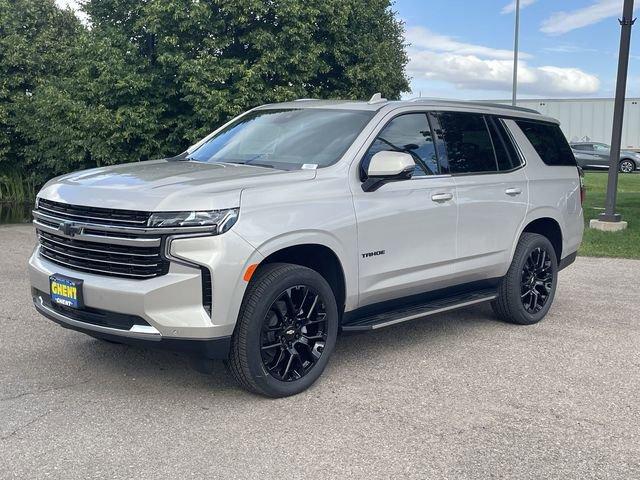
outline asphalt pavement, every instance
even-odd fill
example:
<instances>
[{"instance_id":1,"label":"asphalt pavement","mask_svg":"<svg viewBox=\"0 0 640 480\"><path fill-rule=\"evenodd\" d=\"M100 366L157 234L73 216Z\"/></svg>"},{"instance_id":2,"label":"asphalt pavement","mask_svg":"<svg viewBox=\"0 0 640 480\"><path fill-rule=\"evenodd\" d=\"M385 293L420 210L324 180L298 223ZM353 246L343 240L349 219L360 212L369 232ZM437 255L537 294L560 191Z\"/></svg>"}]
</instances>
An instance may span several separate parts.
<instances>
[{"instance_id":1,"label":"asphalt pavement","mask_svg":"<svg viewBox=\"0 0 640 480\"><path fill-rule=\"evenodd\" d=\"M31 304L25 265L35 241L31 226L0 226L0 478L122 479L189 478L381 478L452 479L521 478L529 479L640 478L640 261L582 258L560 274L559 289L551 313L538 325L527 327L509 325L495 320L488 305L475 306L370 333L342 336L325 374L312 388L298 396L272 401L239 390L221 364L212 375L197 374L182 355L105 343L62 328L35 313Z\"/></svg>"}]
</instances>

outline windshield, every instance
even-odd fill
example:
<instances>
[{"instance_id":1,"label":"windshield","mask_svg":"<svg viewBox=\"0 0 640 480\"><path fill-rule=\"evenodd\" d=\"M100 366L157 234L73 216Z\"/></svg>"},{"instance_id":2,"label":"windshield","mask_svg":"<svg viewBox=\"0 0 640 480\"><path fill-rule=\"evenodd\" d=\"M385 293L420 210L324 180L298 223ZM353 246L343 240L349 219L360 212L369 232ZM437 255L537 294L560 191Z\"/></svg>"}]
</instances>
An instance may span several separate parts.
<instances>
[{"instance_id":1,"label":"windshield","mask_svg":"<svg viewBox=\"0 0 640 480\"><path fill-rule=\"evenodd\" d=\"M250 164L288 170L320 167L328 166L338 161L376 112L363 111L317 109L275 109L254 111L238 119L188 154L187 159L202 162L216 162Z\"/></svg>"}]
</instances>

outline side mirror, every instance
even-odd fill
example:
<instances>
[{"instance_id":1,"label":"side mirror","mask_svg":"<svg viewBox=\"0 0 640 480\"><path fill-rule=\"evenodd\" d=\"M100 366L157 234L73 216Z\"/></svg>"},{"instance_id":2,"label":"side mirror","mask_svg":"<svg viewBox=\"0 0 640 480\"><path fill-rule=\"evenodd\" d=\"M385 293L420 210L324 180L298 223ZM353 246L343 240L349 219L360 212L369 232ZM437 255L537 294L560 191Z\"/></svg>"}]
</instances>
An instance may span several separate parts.
<instances>
[{"instance_id":1,"label":"side mirror","mask_svg":"<svg viewBox=\"0 0 640 480\"><path fill-rule=\"evenodd\" d=\"M385 183L410 179L414 171L416 165L412 156L407 153L395 151L382 151L373 155L369 164L367 171L367 178L362 185L363 190L367 192L376 190Z\"/></svg>"}]
</instances>

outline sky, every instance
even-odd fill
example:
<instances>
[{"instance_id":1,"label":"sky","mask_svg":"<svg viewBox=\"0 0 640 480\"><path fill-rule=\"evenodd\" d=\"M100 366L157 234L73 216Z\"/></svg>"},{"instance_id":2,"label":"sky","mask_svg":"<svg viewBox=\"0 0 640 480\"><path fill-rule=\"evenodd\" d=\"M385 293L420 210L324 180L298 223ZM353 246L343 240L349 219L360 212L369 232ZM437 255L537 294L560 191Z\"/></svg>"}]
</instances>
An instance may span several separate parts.
<instances>
[{"instance_id":1,"label":"sky","mask_svg":"<svg viewBox=\"0 0 640 480\"><path fill-rule=\"evenodd\" d=\"M466 99L510 99L513 72L514 0L397 0L394 7L405 24L405 33L410 61L407 69L411 79L412 92L408 96L419 96ZM618 18L622 16L622 0L521 0L521 17L518 98L551 98L614 97L620 34ZM634 29L627 90L628 96L640 96L640 38Z\"/></svg>"},{"instance_id":2,"label":"sky","mask_svg":"<svg viewBox=\"0 0 640 480\"><path fill-rule=\"evenodd\" d=\"M411 78L411 90L404 97L420 96L465 99L510 99L513 66L514 0L396 0L393 8L405 25L405 39L408 45L409 63L406 71ZM521 0L520 52L518 98L614 97L620 32L618 20L621 16L623 0ZM640 32L633 33L627 92L628 96L640 96ZM77 8L77 0L56 0L57 5Z\"/></svg>"}]
</instances>

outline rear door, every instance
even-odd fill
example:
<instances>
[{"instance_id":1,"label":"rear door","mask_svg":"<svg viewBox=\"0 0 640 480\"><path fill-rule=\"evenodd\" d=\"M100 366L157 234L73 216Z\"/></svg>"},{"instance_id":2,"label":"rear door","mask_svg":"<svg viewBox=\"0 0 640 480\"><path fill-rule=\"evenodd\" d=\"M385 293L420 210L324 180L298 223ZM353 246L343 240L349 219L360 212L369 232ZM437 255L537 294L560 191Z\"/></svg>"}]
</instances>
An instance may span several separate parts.
<instances>
[{"instance_id":1,"label":"rear door","mask_svg":"<svg viewBox=\"0 0 640 480\"><path fill-rule=\"evenodd\" d=\"M391 114L384 120L358 165L358 181L353 187L353 197L358 226L360 306L427 291L448 285L453 273L453 264L456 254L457 203L454 180L447 174L441 172L431 129L426 112L409 111L401 114ZM417 165L411 179L385 184L375 191L365 192L361 188L371 156L382 150L390 150L410 152L421 159L422 166Z\"/></svg>"},{"instance_id":2,"label":"rear door","mask_svg":"<svg viewBox=\"0 0 640 480\"><path fill-rule=\"evenodd\" d=\"M454 273L460 282L481 280L504 275L509 264L512 247L526 215L528 203L528 181L518 154L501 120L495 116L463 112L438 112L433 114L432 119L438 140L440 158L454 179L456 187L458 207L457 258L454 267Z\"/></svg>"}]
</instances>

